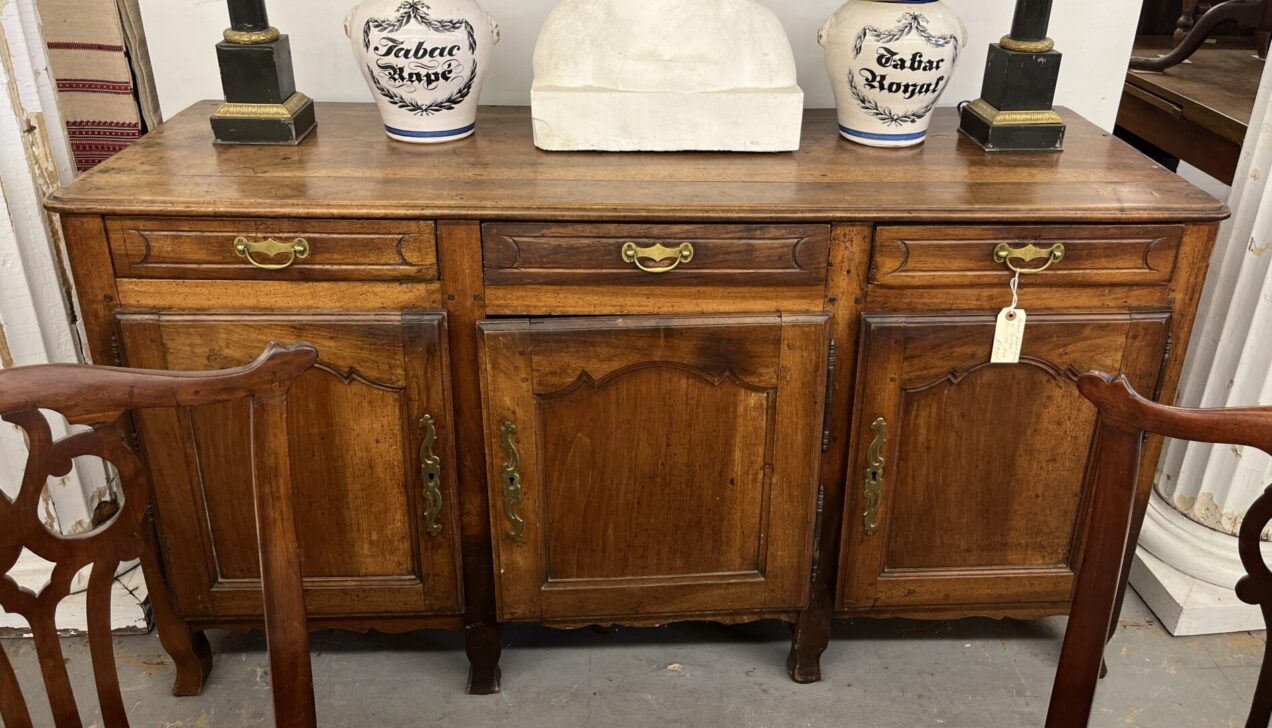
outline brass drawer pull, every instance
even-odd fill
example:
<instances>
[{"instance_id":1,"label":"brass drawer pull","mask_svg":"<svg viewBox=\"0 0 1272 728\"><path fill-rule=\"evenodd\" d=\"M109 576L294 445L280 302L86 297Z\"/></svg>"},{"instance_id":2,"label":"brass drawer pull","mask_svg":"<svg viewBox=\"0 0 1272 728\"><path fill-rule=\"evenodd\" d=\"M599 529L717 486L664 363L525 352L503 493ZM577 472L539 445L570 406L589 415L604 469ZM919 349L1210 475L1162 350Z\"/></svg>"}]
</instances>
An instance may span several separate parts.
<instances>
[{"instance_id":1,"label":"brass drawer pull","mask_svg":"<svg viewBox=\"0 0 1272 728\"><path fill-rule=\"evenodd\" d=\"M640 270L653 274L661 274L675 270L680 264L692 262L695 254L694 246L688 242L674 248L665 246L661 244L645 247L638 246L633 242L627 242L622 249L622 256L624 261L636 265ZM656 265L667 261L672 261L669 265ZM642 261L647 261L655 265L649 265Z\"/></svg>"},{"instance_id":2,"label":"brass drawer pull","mask_svg":"<svg viewBox=\"0 0 1272 728\"><path fill-rule=\"evenodd\" d=\"M1015 273L1024 274L1032 274L1044 271L1064 259L1066 250L1064 245L1058 243L1049 247L1041 247L1031 244L1017 249L1006 243L1002 243L995 248L993 256L995 262L1004 264ZM1028 263L1046 258L1046 263L1039 267L1033 268L1021 268L1011 261L1018 260Z\"/></svg>"},{"instance_id":3,"label":"brass drawer pull","mask_svg":"<svg viewBox=\"0 0 1272 728\"><path fill-rule=\"evenodd\" d=\"M440 484L441 474L441 461L434 451L437 436L434 418L430 415L425 415L420 422L424 435L420 450L421 471L423 483L423 494L426 504L425 519L427 535L434 537L440 535L443 529L440 519L443 504Z\"/></svg>"},{"instance_id":4,"label":"brass drawer pull","mask_svg":"<svg viewBox=\"0 0 1272 728\"><path fill-rule=\"evenodd\" d=\"M254 266L262 270L273 271L283 270L292 266L296 261L308 258L311 251L309 242L303 238L296 238L292 243L286 243L272 238L258 242L250 242L246 237L237 237L233 247L235 254L245 259ZM284 263L263 263L254 258L254 254L272 258L289 252L290 256Z\"/></svg>"},{"instance_id":5,"label":"brass drawer pull","mask_svg":"<svg viewBox=\"0 0 1272 728\"><path fill-rule=\"evenodd\" d=\"M882 455L882 450L887 441L887 421L883 418L879 418L870 426L876 435L868 450L864 492L867 508L863 514L863 525L866 536L874 536L880 527L878 516L882 501L882 492L884 483L886 460Z\"/></svg>"},{"instance_id":6,"label":"brass drawer pull","mask_svg":"<svg viewBox=\"0 0 1272 728\"><path fill-rule=\"evenodd\" d=\"M524 497L524 492L521 480L521 457L512 439L517 433L517 426L509 421L504 421L501 431L501 440L507 459L503 467L503 495L505 516L511 527L507 534L514 543L524 542L525 521L518 512Z\"/></svg>"}]
</instances>

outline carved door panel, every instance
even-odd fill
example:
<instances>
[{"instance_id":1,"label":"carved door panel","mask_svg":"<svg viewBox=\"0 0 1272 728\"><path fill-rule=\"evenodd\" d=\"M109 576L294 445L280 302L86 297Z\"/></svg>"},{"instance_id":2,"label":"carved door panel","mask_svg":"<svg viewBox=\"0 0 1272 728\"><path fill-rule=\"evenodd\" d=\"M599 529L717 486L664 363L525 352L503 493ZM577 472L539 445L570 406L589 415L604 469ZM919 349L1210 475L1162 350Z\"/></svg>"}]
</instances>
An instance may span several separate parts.
<instances>
[{"instance_id":1,"label":"carved door panel","mask_svg":"<svg viewBox=\"0 0 1272 728\"><path fill-rule=\"evenodd\" d=\"M489 477L500 615L504 620L585 621L618 618L797 609L807 603L828 344L827 316L787 316L721 318L608 318L489 322L481 325Z\"/></svg>"},{"instance_id":2,"label":"carved door panel","mask_svg":"<svg viewBox=\"0 0 1272 728\"><path fill-rule=\"evenodd\" d=\"M462 609L458 518L444 315L438 314L171 315L138 313L119 316L127 365L142 368L197 370L236 366L255 359L269 341L307 341L319 348L320 362L295 383L289 397L289 432L294 481L299 492L297 517L310 613L339 615L457 613ZM182 616L260 617L261 603L252 492L248 408L235 404L178 411L144 412L138 422L142 443L153 472L167 566Z\"/></svg>"},{"instance_id":3,"label":"carved door panel","mask_svg":"<svg viewBox=\"0 0 1272 728\"><path fill-rule=\"evenodd\" d=\"M981 605L1057 606L1070 600L1088 499L1088 472L1098 413L1076 392L1075 378L1092 368L1126 375L1145 391L1152 391L1162 365L1169 320L1169 313L1047 314L1031 312L1020 365L989 365L995 317L987 314L865 316L853 453L848 474L839 600L843 609L959 607L964 610Z\"/></svg>"}]
</instances>

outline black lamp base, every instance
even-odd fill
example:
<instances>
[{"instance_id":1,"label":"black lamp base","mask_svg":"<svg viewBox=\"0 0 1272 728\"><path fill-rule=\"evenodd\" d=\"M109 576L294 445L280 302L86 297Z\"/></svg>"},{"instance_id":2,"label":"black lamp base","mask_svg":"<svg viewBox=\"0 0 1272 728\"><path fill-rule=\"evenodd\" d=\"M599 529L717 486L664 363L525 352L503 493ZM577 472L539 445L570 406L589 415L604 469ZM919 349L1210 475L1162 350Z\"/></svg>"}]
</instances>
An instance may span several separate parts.
<instances>
[{"instance_id":1,"label":"black lamp base","mask_svg":"<svg viewBox=\"0 0 1272 728\"><path fill-rule=\"evenodd\" d=\"M1063 150L1066 126L1062 119L1054 110L1042 111L1000 111L981 98L962 107L960 131L987 152L1014 151L1058 152Z\"/></svg>"},{"instance_id":2,"label":"black lamp base","mask_svg":"<svg viewBox=\"0 0 1272 728\"><path fill-rule=\"evenodd\" d=\"M296 92L282 104L238 103L223 103L210 119L216 143L228 144L297 145L317 126L313 101L302 93Z\"/></svg>"},{"instance_id":3,"label":"black lamp base","mask_svg":"<svg viewBox=\"0 0 1272 728\"><path fill-rule=\"evenodd\" d=\"M298 145L317 125L312 99L296 90L293 71L289 38L272 27L262 30L238 31L232 28L225 32L226 40L216 45L225 100L210 120L216 144Z\"/></svg>"},{"instance_id":4,"label":"black lamp base","mask_svg":"<svg viewBox=\"0 0 1272 728\"><path fill-rule=\"evenodd\" d=\"M1051 40L1027 42L1014 40L1009 37L990 46L981 98L962 107L960 131L987 151L1062 151L1066 124L1053 108L1054 96L1063 56L1054 50Z\"/></svg>"}]
</instances>

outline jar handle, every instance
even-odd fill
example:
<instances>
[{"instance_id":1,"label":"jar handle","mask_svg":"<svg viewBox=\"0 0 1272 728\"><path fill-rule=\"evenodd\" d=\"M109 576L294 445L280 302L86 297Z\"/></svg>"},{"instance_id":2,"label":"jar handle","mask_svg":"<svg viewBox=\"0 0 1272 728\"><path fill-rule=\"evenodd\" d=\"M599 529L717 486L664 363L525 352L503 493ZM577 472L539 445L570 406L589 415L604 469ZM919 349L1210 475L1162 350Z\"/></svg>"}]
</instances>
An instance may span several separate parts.
<instances>
[{"instance_id":1,"label":"jar handle","mask_svg":"<svg viewBox=\"0 0 1272 728\"><path fill-rule=\"evenodd\" d=\"M832 15L823 25L819 30L817 39L820 46L826 47L826 43L830 33L835 17Z\"/></svg>"},{"instance_id":2,"label":"jar handle","mask_svg":"<svg viewBox=\"0 0 1272 728\"><path fill-rule=\"evenodd\" d=\"M497 21L488 12L486 16L492 34L493 44L497 45L501 39L501 30Z\"/></svg>"}]
</instances>

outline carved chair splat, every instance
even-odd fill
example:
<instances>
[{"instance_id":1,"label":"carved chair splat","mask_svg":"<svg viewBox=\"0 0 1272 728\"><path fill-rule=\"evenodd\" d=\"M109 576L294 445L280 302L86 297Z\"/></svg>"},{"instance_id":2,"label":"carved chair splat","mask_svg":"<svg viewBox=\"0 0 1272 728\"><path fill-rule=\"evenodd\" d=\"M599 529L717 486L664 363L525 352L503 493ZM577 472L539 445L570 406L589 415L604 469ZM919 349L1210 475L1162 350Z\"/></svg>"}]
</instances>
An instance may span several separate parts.
<instances>
[{"instance_id":1,"label":"carved chair splat","mask_svg":"<svg viewBox=\"0 0 1272 728\"><path fill-rule=\"evenodd\" d=\"M1161 405L1139 396L1124 377L1114 378L1102 373L1089 373L1078 380L1078 390L1100 410L1099 446L1087 536L1046 723L1047 728L1075 728L1088 725L1109 632L1117 618L1117 596L1131 529L1141 446L1146 432L1189 441L1248 446L1272 453L1272 407L1198 410ZM1264 562L1260 551L1261 531L1272 518L1272 487L1245 516L1239 539L1242 561L1249 574L1237 587L1239 598L1262 607L1266 620L1272 613L1272 574ZM1267 728L1272 711L1272 669L1266 654L1247 727Z\"/></svg>"},{"instance_id":2,"label":"carved chair splat","mask_svg":"<svg viewBox=\"0 0 1272 728\"><path fill-rule=\"evenodd\" d=\"M315 363L318 351L306 344L284 346L274 343L251 365L217 372L162 372L73 365L33 366L0 371L0 418L26 432L29 453L21 485L14 499L0 498L0 608L23 616L30 626L54 721L58 728L83 727L65 664L55 621L56 606L69 594L74 576L89 567L87 599L89 649L103 724L108 728L129 726L119 686L110 625L110 596L119 564L140 558L162 644L178 664L177 695L197 692L210 665L210 651L202 635L186 629L176 614L159 567L150 513L151 476L120 425L120 417L134 409L192 407L250 398L252 407L254 479L276 721L279 726L314 726L314 706L299 556L296 543L285 423L287 395L293 380ZM118 513L91 533L77 536L54 534L38 519L38 504L49 478L69 474L75 457L98 457L115 466L124 498ZM26 728L33 725L29 708L7 655L0 648L0 717L9 728ZM25 549L54 564L51 579L38 593L18 585L8 574ZM60 413L69 423L91 427L55 441L42 409Z\"/></svg>"}]
</instances>

